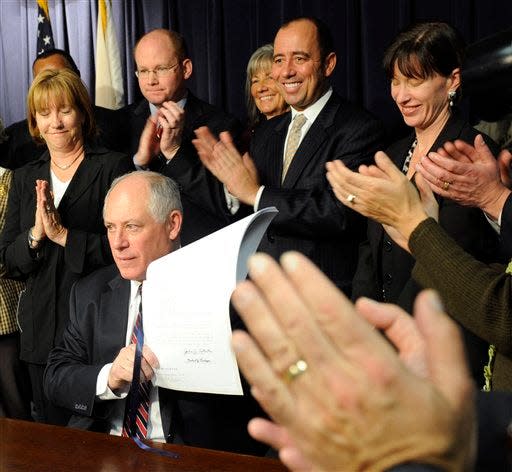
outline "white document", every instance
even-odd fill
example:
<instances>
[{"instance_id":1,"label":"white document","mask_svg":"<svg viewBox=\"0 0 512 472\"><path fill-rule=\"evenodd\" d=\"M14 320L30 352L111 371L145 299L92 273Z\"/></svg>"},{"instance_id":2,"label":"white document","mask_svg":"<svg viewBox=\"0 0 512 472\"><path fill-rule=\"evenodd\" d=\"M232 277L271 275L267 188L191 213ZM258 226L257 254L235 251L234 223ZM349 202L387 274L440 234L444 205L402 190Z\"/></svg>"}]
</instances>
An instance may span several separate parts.
<instances>
[{"instance_id":1,"label":"white document","mask_svg":"<svg viewBox=\"0 0 512 472\"><path fill-rule=\"evenodd\" d=\"M278 211L272 207L261 210L235 223L155 261L149 265L143 287L143 321L145 342L159 359L159 367L153 380L155 385L171 389L196 392L241 395L242 389L236 359L231 347L231 328L229 314L230 297L238 281L244 280L247 274L247 259L255 252L268 226Z\"/></svg>"}]
</instances>

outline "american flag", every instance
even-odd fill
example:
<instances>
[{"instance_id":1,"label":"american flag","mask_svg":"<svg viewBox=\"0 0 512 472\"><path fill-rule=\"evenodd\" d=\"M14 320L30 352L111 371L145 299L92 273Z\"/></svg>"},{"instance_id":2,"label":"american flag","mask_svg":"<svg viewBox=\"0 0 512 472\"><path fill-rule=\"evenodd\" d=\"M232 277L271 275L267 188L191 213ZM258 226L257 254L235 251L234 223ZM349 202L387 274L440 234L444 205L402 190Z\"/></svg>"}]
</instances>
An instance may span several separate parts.
<instances>
[{"instance_id":1,"label":"american flag","mask_svg":"<svg viewBox=\"0 0 512 472\"><path fill-rule=\"evenodd\" d=\"M38 23L37 38L37 56L48 50L54 49L55 48L50 20L47 0L37 0L38 8L38 15L37 19Z\"/></svg>"}]
</instances>

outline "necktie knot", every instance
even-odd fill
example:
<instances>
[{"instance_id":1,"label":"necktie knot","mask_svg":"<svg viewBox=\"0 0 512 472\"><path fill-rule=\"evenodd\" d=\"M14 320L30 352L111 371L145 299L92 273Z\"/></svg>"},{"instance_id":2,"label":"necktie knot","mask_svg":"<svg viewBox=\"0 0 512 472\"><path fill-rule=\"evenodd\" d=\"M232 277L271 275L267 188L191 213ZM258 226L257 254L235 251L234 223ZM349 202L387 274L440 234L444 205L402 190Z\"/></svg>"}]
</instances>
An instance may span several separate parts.
<instances>
[{"instance_id":1,"label":"necktie knot","mask_svg":"<svg viewBox=\"0 0 512 472\"><path fill-rule=\"evenodd\" d=\"M292 129L296 127L299 131L300 130L307 120L304 114L302 114L300 113L296 115L293 121Z\"/></svg>"},{"instance_id":2,"label":"necktie knot","mask_svg":"<svg viewBox=\"0 0 512 472\"><path fill-rule=\"evenodd\" d=\"M300 139L301 135L301 130L303 126L307 120L304 114L297 114L293 121L288 138L283 164L282 181L284 181L287 172L290 165L299 146Z\"/></svg>"}]
</instances>

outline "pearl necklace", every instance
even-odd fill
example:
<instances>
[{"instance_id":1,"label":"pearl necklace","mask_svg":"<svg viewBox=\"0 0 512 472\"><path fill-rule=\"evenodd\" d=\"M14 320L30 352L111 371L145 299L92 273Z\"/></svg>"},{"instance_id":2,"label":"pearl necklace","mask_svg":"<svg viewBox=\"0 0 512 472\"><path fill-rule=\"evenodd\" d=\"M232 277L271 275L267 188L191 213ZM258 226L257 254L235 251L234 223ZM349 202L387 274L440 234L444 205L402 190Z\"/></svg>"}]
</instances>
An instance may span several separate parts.
<instances>
[{"instance_id":1,"label":"pearl necklace","mask_svg":"<svg viewBox=\"0 0 512 472\"><path fill-rule=\"evenodd\" d=\"M51 160L52 165L53 165L60 169L61 170L66 170L70 168L82 155L83 154L79 154L72 162L66 165L60 165L55 162L56 161Z\"/></svg>"}]
</instances>

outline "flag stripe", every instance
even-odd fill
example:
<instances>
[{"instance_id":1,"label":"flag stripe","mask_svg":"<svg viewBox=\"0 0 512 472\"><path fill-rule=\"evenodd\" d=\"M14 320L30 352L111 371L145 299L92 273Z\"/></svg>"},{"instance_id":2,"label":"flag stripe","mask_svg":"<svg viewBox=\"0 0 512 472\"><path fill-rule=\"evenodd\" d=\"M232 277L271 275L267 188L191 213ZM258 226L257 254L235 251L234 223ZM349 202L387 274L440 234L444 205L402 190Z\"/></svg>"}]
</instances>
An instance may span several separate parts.
<instances>
[{"instance_id":1,"label":"flag stripe","mask_svg":"<svg viewBox=\"0 0 512 472\"><path fill-rule=\"evenodd\" d=\"M40 8L44 11L46 17L49 18L49 13L48 4L47 0L37 0L37 3Z\"/></svg>"},{"instance_id":2,"label":"flag stripe","mask_svg":"<svg viewBox=\"0 0 512 472\"><path fill-rule=\"evenodd\" d=\"M111 5L110 0L98 0L97 36L96 47L95 101L96 105L114 109L120 108L124 103L124 90L120 54L118 46L114 22L113 23Z\"/></svg>"}]
</instances>

